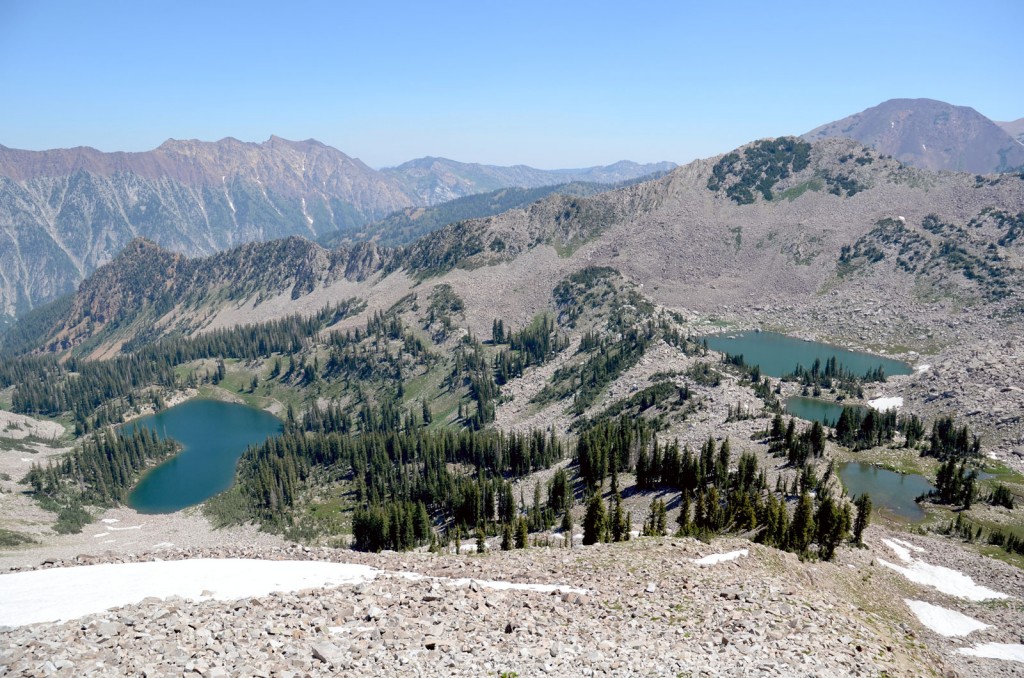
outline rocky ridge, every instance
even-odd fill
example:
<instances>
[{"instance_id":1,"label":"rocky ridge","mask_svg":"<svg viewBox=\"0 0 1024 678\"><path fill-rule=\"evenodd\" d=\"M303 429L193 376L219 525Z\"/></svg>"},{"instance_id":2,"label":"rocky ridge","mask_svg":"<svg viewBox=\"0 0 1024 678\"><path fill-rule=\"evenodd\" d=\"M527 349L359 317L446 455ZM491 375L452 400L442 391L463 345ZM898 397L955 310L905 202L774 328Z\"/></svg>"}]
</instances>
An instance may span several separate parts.
<instances>
[{"instance_id":1,"label":"rocky ridge","mask_svg":"<svg viewBox=\"0 0 1024 678\"><path fill-rule=\"evenodd\" d=\"M465 164L439 159L444 171L417 163L382 172L316 140L290 141L274 136L262 143L248 143L229 138L214 142L169 140L153 151L137 153L105 153L89 148L29 151L0 147L0 315L5 320L72 290L81 280L137 237L144 237L180 254L207 255L249 242L299 235L315 238L342 229L352 229L404 208L431 205L452 198L510 186L537 186L583 180L614 183L664 169L664 164L653 166L620 163L607 168L553 171ZM416 190L420 181L447 182L444 192Z\"/></svg>"},{"instance_id":2,"label":"rocky ridge","mask_svg":"<svg viewBox=\"0 0 1024 678\"><path fill-rule=\"evenodd\" d=\"M233 601L150 600L72 621L0 630L4 639L0 662L8 671L30 675L163 675L190 671L203 675L330 675L351 670L370 675L473 675L501 673L576 675L921 675L922 670L944 675L1012 675L1020 664L958 655L956 649L984 642L1014 642L1021 607L961 603L910 583L875 560L892 556L879 542L889 534L872 527L869 550L842 549L838 563L802 564L795 557L740 540L720 539L708 545L689 539L641 539L621 544L566 549L543 548L460 557L417 553L372 555L296 546L271 549L248 548L160 551L159 558L244 557L359 562L382 570L373 581L356 586L267 596ZM992 626L971 634L970 641L944 638L921 625L902 602L903 597L923 598L962 609ZM971 569L981 583L1021 590L1020 571L996 563ZM582 587L590 593L546 593L489 588L487 580ZM148 560L153 554L118 557L79 556L71 563L48 561L44 567ZM941 548L944 563L965 565L953 548L935 541L915 539L935 555ZM733 549L747 549L749 554L705 566L694 561Z\"/></svg>"}]
</instances>

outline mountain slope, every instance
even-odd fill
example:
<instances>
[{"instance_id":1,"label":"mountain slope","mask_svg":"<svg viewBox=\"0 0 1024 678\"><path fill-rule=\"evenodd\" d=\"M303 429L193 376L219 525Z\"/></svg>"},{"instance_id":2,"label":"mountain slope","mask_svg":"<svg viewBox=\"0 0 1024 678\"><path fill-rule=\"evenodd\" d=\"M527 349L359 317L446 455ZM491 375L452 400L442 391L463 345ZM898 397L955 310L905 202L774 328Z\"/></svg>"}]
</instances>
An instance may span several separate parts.
<instances>
[{"instance_id":1,"label":"mountain slope","mask_svg":"<svg viewBox=\"0 0 1024 678\"><path fill-rule=\"evenodd\" d=\"M443 199L509 186L563 183L577 174L608 182L652 172L652 167L621 163L611 167L569 172L467 165L444 160L432 161L433 169L411 163L409 168L379 172L333 148L313 140L296 142L273 137L262 143L248 143L229 138L216 142L170 140L156 149L141 153L104 153L87 147L36 152L0 147L0 322L73 290L84 277L110 259L136 237L143 237L171 250L192 256L212 254L244 243L298 235L314 238L340 230L347 232L399 210L436 203ZM466 168L488 180L484 183L467 176L453 182L443 196L421 196L412 186L418 182L444 182Z\"/></svg>"},{"instance_id":2,"label":"mountain slope","mask_svg":"<svg viewBox=\"0 0 1024 678\"><path fill-rule=\"evenodd\" d=\"M929 170L949 170L978 173L1011 171L1024 166L1024 147L997 124L971 108L928 99L893 99L843 119L823 125L803 135L805 139L813 141L831 137L847 137L873 147L882 154L890 155L905 163Z\"/></svg>"},{"instance_id":3,"label":"mountain slope","mask_svg":"<svg viewBox=\"0 0 1024 678\"><path fill-rule=\"evenodd\" d=\"M223 276L184 277L170 287L175 305L190 297L200 310L177 313L156 325L165 330L220 326L293 313L298 304L311 311L344 296L361 296L374 308L387 308L419 282L451 284L464 299L467 323L474 332L485 332L494 317L528 318L550 306L551 292L565 276L587 265L610 266L644 287L645 294L660 305L713 314L731 304L770 309L821 303L823 291L851 302L867 290L890 300L884 315L893 323L879 330L879 339L915 332L916 313L902 313L912 302L903 291L920 284L1001 307L1019 303L1014 295L1001 293L1020 276L1019 214L1024 204L1024 181L1014 175L979 181L971 175L939 175L904 166L850 141L832 140L812 145L801 142L757 142L715 161L697 161L657 180L590 197L553 196L494 217L460 222L441 229L404 248L329 251L311 243L292 241L284 250L303 254L270 270L282 252L280 243L259 244L188 264L196 270L223 270ZM85 317L83 296L95 288L97 298L140 283L124 276L132 267L122 262L105 269L112 279L86 282L62 328L79 327ZM151 303L120 308L124 326L144 310L155 311ZM879 246L910 239L907 251L878 257ZM901 264L915 247L921 268ZM257 263L241 252L272 251ZM217 292L228 280L233 287L230 295ZM349 273L358 251L357 276ZM72 344L97 334L82 332Z\"/></svg>"},{"instance_id":4,"label":"mountain slope","mask_svg":"<svg viewBox=\"0 0 1024 678\"><path fill-rule=\"evenodd\" d=\"M1008 134L1024 144L1024 118L1021 118L1014 121L1004 122L996 122L996 124Z\"/></svg>"},{"instance_id":5,"label":"mountain slope","mask_svg":"<svg viewBox=\"0 0 1024 678\"><path fill-rule=\"evenodd\" d=\"M574 196L590 196L659 177L660 173L612 184L604 184L592 182L576 182L531 188L514 187L456 198L436 206L409 208L395 212L383 219L355 229L345 229L330 233L317 240L324 246L331 247L355 241L372 240L383 246L405 245L450 223L496 215L511 209L522 208L545 197L556 194Z\"/></svg>"},{"instance_id":6,"label":"mountain slope","mask_svg":"<svg viewBox=\"0 0 1024 678\"><path fill-rule=\"evenodd\" d=\"M274 137L262 144L247 144L229 138L216 143L171 140L152 152L106 154L90 149L31 152L0 148L0 296L0 314L9 316L73 290L80 280L138 236L175 251L191 255L209 254L251 241L279 238L300 233L313 237L341 228L353 227L415 203L401 188L358 161L315 141L291 142Z\"/></svg>"}]
</instances>

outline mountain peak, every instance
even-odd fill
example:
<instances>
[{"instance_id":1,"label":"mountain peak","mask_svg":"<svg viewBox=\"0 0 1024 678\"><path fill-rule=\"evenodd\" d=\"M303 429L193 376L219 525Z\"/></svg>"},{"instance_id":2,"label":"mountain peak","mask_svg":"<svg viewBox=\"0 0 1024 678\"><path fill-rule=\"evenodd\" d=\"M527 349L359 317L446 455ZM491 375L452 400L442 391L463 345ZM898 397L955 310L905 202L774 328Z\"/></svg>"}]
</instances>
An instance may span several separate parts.
<instances>
[{"instance_id":1,"label":"mountain peak","mask_svg":"<svg viewBox=\"0 0 1024 678\"><path fill-rule=\"evenodd\" d=\"M948 170L982 173L1009 171L1024 165L1024 147L998 125L972 108L926 98L902 99L889 100L843 119L821 126L803 135L805 139L813 141L831 137L847 137L873 147L881 153L891 155L904 163L931 170Z\"/></svg>"}]
</instances>

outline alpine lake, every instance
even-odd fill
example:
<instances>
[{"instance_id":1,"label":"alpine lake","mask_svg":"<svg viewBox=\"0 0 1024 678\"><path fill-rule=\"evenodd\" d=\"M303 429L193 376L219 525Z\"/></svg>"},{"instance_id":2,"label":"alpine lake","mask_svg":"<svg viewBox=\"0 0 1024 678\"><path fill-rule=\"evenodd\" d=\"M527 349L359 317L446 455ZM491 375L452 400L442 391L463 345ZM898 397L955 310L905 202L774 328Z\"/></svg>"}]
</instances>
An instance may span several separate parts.
<instances>
[{"instance_id":1,"label":"alpine lake","mask_svg":"<svg viewBox=\"0 0 1024 678\"><path fill-rule=\"evenodd\" d=\"M137 427L147 427L162 438L169 438L182 445L179 453L145 473L129 496L129 506L142 513L171 513L200 503L228 489L233 483L238 460L248 447L259 444L282 431L282 422L267 412L242 404L206 399L194 399L126 424L124 430L129 434ZM744 332L714 335L706 337L709 349L743 356L747 365L759 365L763 374L780 377L793 372L798 364L809 368L817 358L822 363L835 356L839 365L859 375L882 366L887 375L910 374L910 365L892 359L768 332ZM840 478L851 497L868 491L878 511L908 520L920 520L925 514L913 499L932 488L922 476L900 474L867 464L849 463L839 466ZM795 396L787 400L786 409L797 417L832 424L842 411L843 404L820 399Z\"/></svg>"},{"instance_id":2,"label":"alpine lake","mask_svg":"<svg viewBox=\"0 0 1024 678\"><path fill-rule=\"evenodd\" d=\"M282 422L267 412L242 404L206 399L194 399L124 425L124 431L129 434L139 427L149 428L161 438L175 440L182 448L179 453L146 472L129 496L128 505L143 514L170 513L202 502L230 488L234 481L237 462L248 446L259 444L282 431Z\"/></svg>"},{"instance_id":3,"label":"alpine lake","mask_svg":"<svg viewBox=\"0 0 1024 678\"><path fill-rule=\"evenodd\" d=\"M817 359L822 364L835 356L838 366L860 376L881 367L886 376L911 374L912 370L909 364L894 359L769 332L749 331L718 334L705 337L709 348L735 356L742 355L745 365L759 365L762 374L778 378L794 372L798 365L809 369ZM838 465L838 473L842 484L851 498L869 492L874 508L886 517L918 522L925 517L925 511L913 500L934 488L923 476L893 472L870 464L853 462ZM792 396L785 400L786 412L800 418L832 426L842 413L844 403L810 397ZM866 410L862 404L853 406Z\"/></svg>"}]
</instances>

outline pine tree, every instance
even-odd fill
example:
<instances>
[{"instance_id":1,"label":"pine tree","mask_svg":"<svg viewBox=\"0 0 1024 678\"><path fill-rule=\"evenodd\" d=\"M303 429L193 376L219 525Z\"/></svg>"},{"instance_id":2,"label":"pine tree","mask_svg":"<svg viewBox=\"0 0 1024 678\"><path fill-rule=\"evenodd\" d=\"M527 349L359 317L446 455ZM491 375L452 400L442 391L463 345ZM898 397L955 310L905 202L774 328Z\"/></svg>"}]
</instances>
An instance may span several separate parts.
<instances>
[{"instance_id":1,"label":"pine tree","mask_svg":"<svg viewBox=\"0 0 1024 678\"><path fill-rule=\"evenodd\" d=\"M484 529L482 525L477 527L476 534L476 546L478 554L483 554L486 550L486 537Z\"/></svg>"},{"instance_id":2,"label":"pine tree","mask_svg":"<svg viewBox=\"0 0 1024 678\"><path fill-rule=\"evenodd\" d=\"M617 490L613 497L613 505L611 522L610 526L612 541L617 542L628 540L629 536L629 527L623 509L621 495Z\"/></svg>"},{"instance_id":3,"label":"pine tree","mask_svg":"<svg viewBox=\"0 0 1024 678\"><path fill-rule=\"evenodd\" d=\"M856 499L855 504L857 511L853 529L853 541L858 546L863 546L862 536L865 529L869 525L872 506L870 497L868 493L864 493Z\"/></svg>"},{"instance_id":4,"label":"pine tree","mask_svg":"<svg viewBox=\"0 0 1024 678\"><path fill-rule=\"evenodd\" d=\"M527 521L525 517L520 517L518 521L516 534L515 537L515 545L517 549L523 549L527 548L528 542L528 534L529 534Z\"/></svg>"},{"instance_id":5,"label":"pine tree","mask_svg":"<svg viewBox=\"0 0 1024 678\"><path fill-rule=\"evenodd\" d=\"M822 560L828 561L832 559L836 548L846 536L846 523L848 518L827 492L820 499L817 514L815 518L816 540L818 544L819 556Z\"/></svg>"},{"instance_id":6,"label":"pine tree","mask_svg":"<svg viewBox=\"0 0 1024 678\"><path fill-rule=\"evenodd\" d=\"M583 545L589 545L602 541L606 530L606 520L604 504L598 492L593 492L588 503L586 513L584 519L583 530Z\"/></svg>"},{"instance_id":7,"label":"pine tree","mask_svg":"<svg viewBox=\"0 0 1024 678\"><path fill-rule=\"evenodd\" d=\"M690 501L689 494L685 491L681 493L680 502L680 511L676 521L679 526L677 533L678 536L689 536L693 530L693 525L690 518Z\"/></svg>"},{"instance_id":8,"label":"pine tree","mask_svg":"<svg viewBox=\"0 0 1024 678\"><path fill-rule=\"evenodd\" d=\"M790 548L801 554L806 554L814 538L815 528L812 500L806 488L800 496L789 527L788 543Z\"/></svg>"},{"instance_id":9,"label":"pine tree","mask_svg":"<svg viewBox=\"0 0 1024 678\"><path fill-rule=\"evenodd\" d=\"M571 547L573 542L573 536L572 532L574 527L572 513L571 509L566 509L562 517L561 528L566 547Z\"/></svg>"},{"instance_id":10,"label":"pine tree","mask_svg":"<svg viewBox=\"0 0 1024 678\"><path fill-rule=\"evenodd\" d=\"M501 550L504 551L508 551L512 549L513 543L513 538L512 527L508 522L503 525L502 533Z\"/></svg>"}]
</instances>

